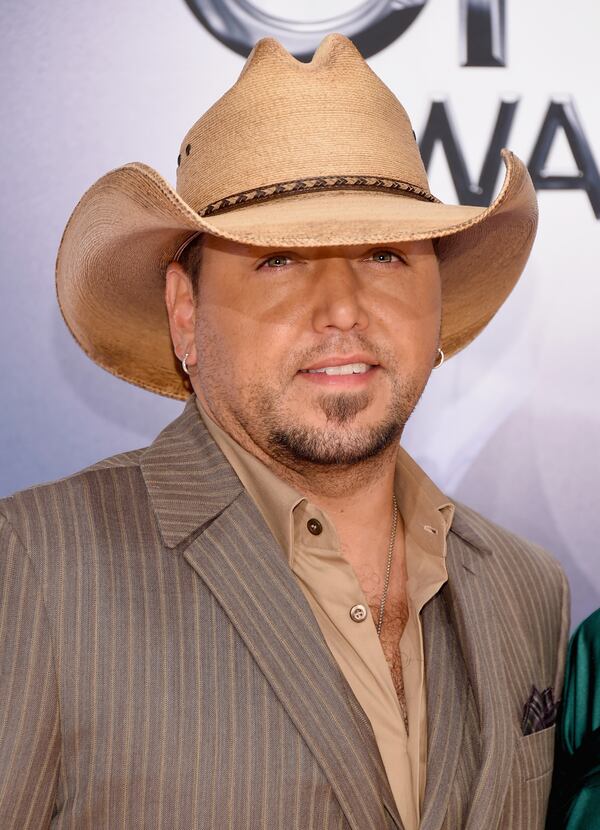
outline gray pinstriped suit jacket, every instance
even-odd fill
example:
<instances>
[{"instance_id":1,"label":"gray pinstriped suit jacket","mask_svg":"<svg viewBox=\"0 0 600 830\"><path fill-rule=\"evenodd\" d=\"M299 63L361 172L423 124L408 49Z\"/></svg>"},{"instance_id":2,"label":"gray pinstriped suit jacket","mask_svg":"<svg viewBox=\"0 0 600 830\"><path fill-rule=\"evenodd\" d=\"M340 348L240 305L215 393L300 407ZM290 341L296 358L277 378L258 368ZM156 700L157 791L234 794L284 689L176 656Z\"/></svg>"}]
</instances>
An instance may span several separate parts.
<instances>
[{"instance_id":1,"label":"gray pinstriped suit jacket","mask_svg":"<svg viewBox=\"0 0 600 830\"><path fill-rule=\"evenodd\" d=\"M60 482L31 489L0 502L0 829L57 828L122 830L136 828L189 830L330 829L374 830L402 827L369 724L331 655L303 595L260 514L201 423L193 401L149 448L115 457ZM553 747L553 728L522 738L519 719L532 686L560 688L568 627L567 586L558 565L543 552L459 506L448 541L449 583L423 612L426 657L429 736L428 775L422 826L426 830L534 830L543 826Z\"/></svg>"}]
</instances>

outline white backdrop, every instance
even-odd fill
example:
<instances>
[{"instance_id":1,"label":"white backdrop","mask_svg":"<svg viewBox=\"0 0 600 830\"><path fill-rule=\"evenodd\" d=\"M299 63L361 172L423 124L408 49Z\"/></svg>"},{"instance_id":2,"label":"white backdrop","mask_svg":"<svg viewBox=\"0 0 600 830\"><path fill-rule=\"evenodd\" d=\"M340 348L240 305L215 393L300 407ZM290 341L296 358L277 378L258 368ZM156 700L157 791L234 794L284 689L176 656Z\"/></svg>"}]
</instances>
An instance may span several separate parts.
<instances>
[{"instance_id":1,"label":"white backdrop","mask_svg":"<svg viewBox=\"0 0 600 830\"><path fill-rule=\"evenodd\" d=\"M0 7L2 116L0 134L3 185L0 191L2 284L0 336L3 427L0 434L0 495L69 473L107 455L147 443L182 407L110 377L82 354L67 332L55 302L53 276L55 254L67 218L84 189L107 170L133 160L145 161L174 182L178 146L188 127L235 81L244 61L205 30L183 0L52 0L4 0ZM561 559L572 583L574 623L600 605L598 470L600 466L600 370L597 364L598 338L600 227L584 190L540 192L540 231L527 272L497 317L473 345L436 372L407 430L404 444L443 489L501 524L545 546ZM369 59L373 68L403 101L420 138L433 99L447 100L472 179L478 180L501 98L520 100L508 145L528 162L550 100L572 100L593 154L600 161L600 99L596 91L600 64L597 43L600 9L595 0L572 0L565 9L544 0L507 1L506 67L461 67L458 0L430 0L403 36ZM281 0L254 0L262 9L306 20L338 14L360 4L355 0L326 0L302 4ZM457 201L445 156L437 145L429 170L432 191L443 200ZM565 137L559 134L546 164L550 175L575 173L575 163Z\"/></svg>"}]
</instances>

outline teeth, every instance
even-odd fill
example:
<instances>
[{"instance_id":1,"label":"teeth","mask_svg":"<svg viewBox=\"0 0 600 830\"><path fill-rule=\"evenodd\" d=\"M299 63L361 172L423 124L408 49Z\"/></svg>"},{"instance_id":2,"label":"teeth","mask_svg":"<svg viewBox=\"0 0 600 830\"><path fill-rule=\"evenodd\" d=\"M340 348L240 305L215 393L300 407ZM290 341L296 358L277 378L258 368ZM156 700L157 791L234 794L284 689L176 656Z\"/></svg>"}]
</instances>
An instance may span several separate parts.
<instances>
[{"instance_id":1,"label":"teeth","mask_svg":"<svg viewBox=\"0 0 600 830\"><path fill-rule=\"evenodd\" d=\"M338 366L324 367L317 369L309 369L307 373L324 373L328 375L342 375L359 374L366 373L371 368L370 365L363 363L353 363Z\"/></svg>"}]
</instances>

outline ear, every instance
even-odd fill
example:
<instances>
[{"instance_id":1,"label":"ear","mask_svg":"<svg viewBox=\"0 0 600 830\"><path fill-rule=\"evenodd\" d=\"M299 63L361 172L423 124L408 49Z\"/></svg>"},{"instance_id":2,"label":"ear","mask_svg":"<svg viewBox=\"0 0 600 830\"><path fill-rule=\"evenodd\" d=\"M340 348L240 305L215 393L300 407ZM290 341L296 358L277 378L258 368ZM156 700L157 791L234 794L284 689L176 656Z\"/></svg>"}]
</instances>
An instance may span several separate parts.
<instances>
[{"instance_id":1,"label":"ear","mask_svg":"<svg viewBox=\"0 0 600 830\"><path fill-rule=\"evenodd\" d=\"M187 353L189 366L195 365L197 361L195 338L195 297L191 281L182 265L177 262L171 262L168 266L166 272L165 301L168 314L170 331L174 349L177 356L181 361Z\"/></svg>"}]
</instances>

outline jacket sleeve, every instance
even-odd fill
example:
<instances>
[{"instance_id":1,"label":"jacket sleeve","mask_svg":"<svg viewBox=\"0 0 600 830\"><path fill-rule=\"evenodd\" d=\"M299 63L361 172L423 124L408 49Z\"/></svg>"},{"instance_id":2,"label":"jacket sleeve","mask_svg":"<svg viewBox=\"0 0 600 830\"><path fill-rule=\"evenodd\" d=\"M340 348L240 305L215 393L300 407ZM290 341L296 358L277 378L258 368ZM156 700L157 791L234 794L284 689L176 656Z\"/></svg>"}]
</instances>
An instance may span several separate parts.
<instances>
[{"instance_id":1,"label":"jacket sleeve","mask_svg":"<svg viewBox=\"0 0 600 830\"><path fill-rule=\"evenodd\" d=\"M60 756L60 728L56 674L48 619L41 590L30 558L5 516L0 513L0 827L4 830L41 830L49 828L55 803Z\"/></svg>"}]
</instances>

